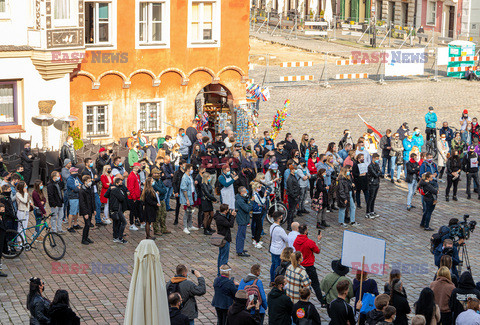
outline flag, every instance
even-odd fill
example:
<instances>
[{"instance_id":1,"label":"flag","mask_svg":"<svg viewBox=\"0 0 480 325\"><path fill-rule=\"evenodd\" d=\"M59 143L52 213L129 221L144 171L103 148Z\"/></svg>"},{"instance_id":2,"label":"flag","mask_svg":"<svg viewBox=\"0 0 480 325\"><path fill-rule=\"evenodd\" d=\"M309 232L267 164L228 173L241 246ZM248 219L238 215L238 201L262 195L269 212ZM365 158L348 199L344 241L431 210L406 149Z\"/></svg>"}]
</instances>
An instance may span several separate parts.
<instances>
[{"instance_id":1,"label":"flag","mask_svg":"<svg viewBox=\"0 0 480 325\"><path fill-rule=\"evenodd\" d=\"M380 137L378 138L382 138L383 137L382 134L369 124L358 114L358 115L360 118L369 129L373 130L374 133Z\"/></svg>"}]
</instances>

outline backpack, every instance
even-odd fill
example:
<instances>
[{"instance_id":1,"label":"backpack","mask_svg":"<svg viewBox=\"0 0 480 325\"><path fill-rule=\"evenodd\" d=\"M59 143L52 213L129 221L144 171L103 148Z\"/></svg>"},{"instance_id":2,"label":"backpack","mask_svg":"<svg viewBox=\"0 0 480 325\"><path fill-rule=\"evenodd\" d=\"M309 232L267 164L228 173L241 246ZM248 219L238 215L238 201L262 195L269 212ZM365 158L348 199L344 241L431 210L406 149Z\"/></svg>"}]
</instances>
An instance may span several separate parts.
<instances>
[{"instance_id":1,"label":"backpack","mask_svg":"<svg viewBox=\"0 0 480 325\"><path fill-rule=\"evenodd\" d=\"M258 280L259 279L255 279L251 285L247 285L243 288L246 292L248 297L253 296L257 298L257 299L260 303L260 305L262 304L262 300L259 288L256 284ZM250 299L247 299L247 306L250 302Z\"/></svg>"},{"instance_id":2,"label":"backpack","mask_svg":"<svg viewBox=\"0 0 480 325\"><path fill-rule=\"evenodd\" d=\"M181 295L180 292L180 286L179 288L180 283L181 282L177 283L170 282L167 287L166 289L167 293L167 298L170 294L175 293L177 293ZM180 310L184 307L186 303L190 298L190 296L184 300L183 301L180 307ZM183 299L183 297L181 298Z\"/></svg>"},{"instance_id":3,"label":"backpack","mask_svg":"<svg viewBox=\"0 0 480 325\"><path fill-rule=\"evenodd\" d=\"M286 273L286 271L288 267L290 264L286 266L279 265L275 270L275 278L280 275L284 276Z\"/></svg>"},{"instance_id":4,"label":"backpack","mask_svg":"<svg viewBox=\"0 0 480 325\"><path fill-rule=\"evenodd\" d=\"M446 226L442 226L437 233L432 235L430 239L430 251L433 255L435 253L435 249L441 244L442 244L442 240L444 236L448 234L450 232L450 228L449 228Z\"/></svg>"}]
</instances>

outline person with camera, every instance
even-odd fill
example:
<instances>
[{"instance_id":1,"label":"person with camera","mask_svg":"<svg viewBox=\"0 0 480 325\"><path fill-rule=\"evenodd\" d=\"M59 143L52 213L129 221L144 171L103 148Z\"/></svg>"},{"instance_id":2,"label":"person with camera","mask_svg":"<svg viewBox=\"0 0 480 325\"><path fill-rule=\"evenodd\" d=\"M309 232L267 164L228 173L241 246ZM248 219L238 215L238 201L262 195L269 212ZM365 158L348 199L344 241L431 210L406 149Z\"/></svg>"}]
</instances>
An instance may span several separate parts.
<instances>
[{"instance_id":1,"label":"person with camera","mask_svg":"<svg viewBox=\"0 0 480 325\"><path fill-rule=\"evenodd\" d=\"M223 236L225 240L225 244L223 247L219 247L219 252L217 264L217 275L220 276L220 266L228 264L229 256L230 244L232 240L231 230L234 226L236 214L236 210L230 211L228 204L221 204L219 209L214 216L217 228L217 234Z\"/></svg>"},{"instance_id":2,"label":"person with camera","mask_svg":"<svg viewBox=\"0 0 480 325\"><path fill-rule=\"evenodd\" d=\"M453 239L449 238L444 239L442 244L437 247L434 252L434 259L436 267L440 267L440 260L443 255L448 255L452 257L452 266L451 270L452 274L458 277L457 265L461 263L459 256L458 248L454 244ZM457 244L463 244L464 240L460 239Z\"/></svg>"},{"instance_id":3,"label":"person with camera","mask_svg":"<svg viewBox=\"0 0 480 325\"><path fill-rule=\"evenodd\" d=\"M172 293L168 296L169 308L170 324L173 325L188 325L191 323L190 322L189 318L181 313L180 309L183 303L182 298L180 294L175 292L176 293Z\"/></svg>"},{"instance_id":4,"label":"person with camera","mask_svg":"<svg viewBox=\"0 0 480 325\"><path fill-rule=\"evenodd\" d=\"M194 296L203 296L206 292L205 280L198 270L192 270L192 274L198 279L198 285L187 279L188 273L187 266L180 264L176 266L176 274L167 284L167 294L169 295L176 292L180 294L183 304L180 309L182 314L188 317L190 321L190 324L194 324L194 320L198 317L198 307Z\"/></svg>"},{"instance_id":5,"label":"person with camera","mask_svg":"<svg viewBox=\"0 0 480 325\"><path fill-rule=\"evenodd\" d=\"M419 184L419 189L422 194L422 198L424 203L423 216L419 227L423 227L425 231L433 231L433 229L429 227L432 214L435 208L437 201L438 188L434 182L434 176L431 172L426 172L422 178Z\"/></svg>"},{"instance_id":6,"label":"person with camera","mask_svg":"<svg viewBox=\"0 0 480 325\"><path fill-rule=\"evenodd\" d=\"M479 187L478 170L479 158L477 153L475 151L475 146L471 145L468 151L464 156L462 163L463 169L466 173L467 181L466 187L467 199L471 199L471 193L470 188L472 180L473 179L475 187ZM478 198L480 201L480 190Z\"/></svg>"},{"instance_id":7,"label":"person with camera","mask_svg":"<svg viewBox=\"0 0 480 325\"><path fill-rule=\"evenodd\" d=\"M227 316L227 323L230 325L254 325L263 324L263 320L261 318L260 310L261 300L250 300L247 306L248 297L248 293L244 290L239 290L235 295L234 301L233 305L229 308Z\"/></svg>"}]
</instances>

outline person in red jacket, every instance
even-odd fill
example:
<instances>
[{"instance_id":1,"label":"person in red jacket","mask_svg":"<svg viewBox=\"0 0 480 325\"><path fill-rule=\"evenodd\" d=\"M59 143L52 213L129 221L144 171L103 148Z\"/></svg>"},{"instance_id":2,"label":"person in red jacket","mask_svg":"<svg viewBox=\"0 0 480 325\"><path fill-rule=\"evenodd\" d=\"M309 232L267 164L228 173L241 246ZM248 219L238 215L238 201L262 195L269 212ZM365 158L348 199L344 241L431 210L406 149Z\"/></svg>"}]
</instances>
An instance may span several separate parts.
<instances>
[{"instance_id":1,"label":"person in red jacket","mask_svg":"<svg viewBox=\"0 0 480 325\"><path fill-rule=\"evenodd\" d=\"M318 154L317 150L312 152L310 152L310 156L307 161L307 167L309 171L312 176L310 179L310 197L313 198L314 193L315 183L317 178L316 176L318 172L316 166L316 165L319 161Z\"/></svg>"},{"instance_id":2,"label":"person in red jacket","mask_svg":"<svg viewBox=\"0 0 480 325\"><path fill-rule=\"evenodd\" d=\"M140 224L141 221L141 228L144 228L145 226L142 215L142 204L140 200L141 192L140 181L140 177L138 173L141 167L140 163L134 163L133 168L129 175L127 179L127 188L129 193L128 198L128 204L130 212L130 230L139 230L135 224L135 223Z\"/></svg>"},{"instance_id":3,"label":"person in red jacket","mask_svg":"<svg viewBox=\"0 0 480 325\"><path fill-rule=\"evenodd\" d=\"M315 261L315 254L320 254L320 249L314 241L308 238L308 227L305 223L299 226L299 234L296 238L293 245L296 251L302 252L303 260L301 264L305 269L311 281L311 285L314 290L318 300L322 303L322 292L320 286L316 269L314 265ZM317 242L321 240L322 236L320 233L317 238Z\"/></svg>"}]
</instances>

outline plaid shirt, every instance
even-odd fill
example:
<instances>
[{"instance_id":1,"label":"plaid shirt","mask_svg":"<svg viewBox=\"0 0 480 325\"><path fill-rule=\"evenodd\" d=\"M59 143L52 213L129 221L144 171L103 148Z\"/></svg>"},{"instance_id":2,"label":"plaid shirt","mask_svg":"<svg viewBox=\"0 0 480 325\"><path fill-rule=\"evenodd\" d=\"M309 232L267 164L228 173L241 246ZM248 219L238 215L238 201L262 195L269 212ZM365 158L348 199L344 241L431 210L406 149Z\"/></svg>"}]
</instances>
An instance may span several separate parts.
<instances>
[{"instance_id":1,"label":"plaid shirt","mask_svg":"<svg viewBox=\"0 0 480 325\"><path fill-rule=\"evenodd\" d=\"M287 269L285 275L287 282L285 289L287 296L291 298L292 302L295 303L300 300L299 289L303 287L310 287L311 281L308 276L303 266L299 266L295 268L291 264Z\"/></svg>"}]
</instances>

